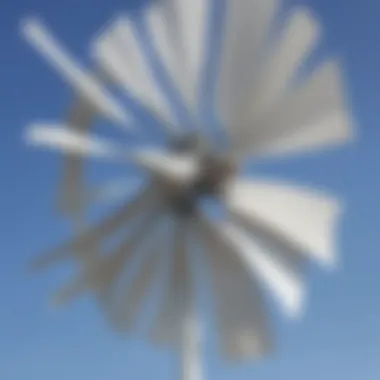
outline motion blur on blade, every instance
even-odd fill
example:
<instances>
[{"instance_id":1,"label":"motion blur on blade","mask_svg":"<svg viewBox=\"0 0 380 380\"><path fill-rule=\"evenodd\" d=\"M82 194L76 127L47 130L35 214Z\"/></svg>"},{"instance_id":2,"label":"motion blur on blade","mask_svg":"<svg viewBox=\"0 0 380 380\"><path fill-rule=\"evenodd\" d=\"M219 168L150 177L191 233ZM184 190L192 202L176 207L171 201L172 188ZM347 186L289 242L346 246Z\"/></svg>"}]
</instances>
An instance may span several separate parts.
<instances>
[{"instance_id":1,"label":"motion blur on blade","mask_svg":"<svg viewBox=\"0 0 380 380\"><path fill-rule=\"evenodd\" d=\"M144 301L165 263L169 266L167 282L155 321L148 335L155 342L177 349L181 353L182 379L197 380L202 378L200 359L200 315L196 306L191 243L198 242L208 272L213 296L214 318L222 354L229 360L255 359L269 353L274 348L263 297L272 296L286 316L294 318L302 314L305 296L303 270L307 262L314 261L328 268L336 263L334 244L335 228L340 209L339 200L326 193L264 177L250 178L240 174L239 169L250 160L281 158L344 145L353 140L353 131L344 99L338 59L329 57L307 70L308 58L320 44L322 28L308 8L297 7L282 15L279 0L227 0L223 3L209 0L156 0L141 12L143 27L189 119L187 123L178 115L164 86L154 72L155 61L141 43L141 24L137 28L135 16L119 15L93 39L89 50L95 64L91 69L81 66L52 35L42 21L31 17L22 23L22 35L76 93L68 118L62 122L36 122L27 129L26 138L29 144L60 150L66 158L59 187L60 211L75 221L80 220L87 208L100 199L120 202L130 186L129 180L108 184L96 195L84 180L83 161L88 158L99 159L135 167L150 178L141 190L100 222L87 226L74 238L40 256L33 264L34 268L42 268L68 259L78 261L79 273L55 298L58 303L65 303L85 292L93 293L113 326L120 331L132 331ZM131 135L139 132L130 126L140 124L125 102L113 90L116 86L127 93L158 121L165 141L163 145L147 143L133 148L93 135L91 127L94 120L102 118ZM207 72L206 55L213 23L221 24L221 50L213 100L213 110L228 144L222 147L203 118L199 100ZM139 270L126 287L119 284L134 254L143 255ZM218 203L223 217L214 218L202 201L207 198ZM223 18L212 17L216 7L224 6ZM105 243L117 235L120 241L110 249Z\"/></svg>"}]
</instances>

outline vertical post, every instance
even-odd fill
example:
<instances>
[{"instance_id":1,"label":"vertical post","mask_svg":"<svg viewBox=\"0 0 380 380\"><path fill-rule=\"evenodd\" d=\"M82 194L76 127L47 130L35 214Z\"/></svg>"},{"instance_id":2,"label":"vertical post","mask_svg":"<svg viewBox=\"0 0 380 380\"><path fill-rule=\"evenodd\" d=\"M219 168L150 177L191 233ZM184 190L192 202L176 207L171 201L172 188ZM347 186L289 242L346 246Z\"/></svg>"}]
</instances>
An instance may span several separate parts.
<instances>
[{"instance_id":1,"label":"vertical post","mask_svg":"<svg viewBox=\"0 0 380 380\"><path fill-rule=\"evenodd\" d=\"M189 305L185 310L182 327L181 346L181 380L203 380L201 353L201 332L198 319L197 320L196 314L192 305Z\"/></svg>"},{"instance_id":2,"label":"vertical post","mask_svg":"<svg viewBox=\"0 0 380 380\"><path fill-rule=\"evenodd\" d=\"M178 250L175 252L180 264L177 268L180 275L180 281L178 285L178 307L180 320L177 326L179 329L178 339L180 356L180 380L203 380L201 357L201 333L200 329L199 316L197 312L195 290L191 266L191 256L188 244L189 230L192 223L185 219L178 223L177 228L179 229L178 238Z\"/></svg>"}]
</instances>

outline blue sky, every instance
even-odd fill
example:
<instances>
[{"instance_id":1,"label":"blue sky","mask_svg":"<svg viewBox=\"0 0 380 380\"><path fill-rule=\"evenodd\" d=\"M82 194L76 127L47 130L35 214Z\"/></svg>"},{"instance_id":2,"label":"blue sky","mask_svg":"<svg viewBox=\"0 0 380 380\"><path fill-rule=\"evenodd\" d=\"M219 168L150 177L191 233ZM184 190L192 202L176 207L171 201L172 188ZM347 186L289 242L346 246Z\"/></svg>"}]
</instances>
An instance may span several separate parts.
<instances>
[{"instance_id":1,"label":"blue sky","mask_svg":"<svg viewBox=\"0 0 380 380\"><path fill-rule=\"evenodd\" d=\"M176 374L176 360L170 353L150 347L136 337L124 340L110 332L91 300L84 298L65 310L52 311L47 304L49 294L57 287L65 274L63 270L54 270L37 277L26 274L25 265L35 252L62 239L68 226L60 220L52 205L60 160L58 155L29 149L23 145L22 132L28 121L45 117L57 119L63 115L69 92L59 79L19 37L18 26L20 18L31 13L41 15L74 53L83 58L90 38L116 11L138 6L140 1L90 0L56 2L48 0L1 0L0 5L0 123L2 134L0 142L0 171L1 177L0 220L1 224L0 251L0 379L7 380L126 379L174 379ZM346 199L346 208L339 229L339 249L342 265L336 273L326 274L314 269L311 274L308 313L297 325L279 319L277 329L279 348L275 357L260 363L250 363L237 367L226 367L220 360L211 344L206 345L206 372L209 379L243 379L378 380L380 375L380 277L377 272L380 262L380 128L379 124L380 68L380 3L376 0L308 0L325 25L324 51L336 51L341 56L352 110L358 133L355 145L341 150L258 166L256 170L327 189Z\"/></svg>"}]
</instances>

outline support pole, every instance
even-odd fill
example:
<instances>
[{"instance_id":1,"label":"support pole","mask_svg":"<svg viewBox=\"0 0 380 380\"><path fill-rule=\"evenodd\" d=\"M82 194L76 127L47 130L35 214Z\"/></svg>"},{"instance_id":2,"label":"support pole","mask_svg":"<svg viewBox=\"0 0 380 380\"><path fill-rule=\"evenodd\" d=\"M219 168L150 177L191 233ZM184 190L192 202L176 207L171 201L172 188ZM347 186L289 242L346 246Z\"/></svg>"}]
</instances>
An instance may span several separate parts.
<instances>
[{"instance_id":1,"label":"support pole","mask_svg":"<svg viewBox=\"0 0 380 380\"><path fill-rule=\"evenodd\" d=\"M188 305L183 318L181 348L181 380L203 380L202 362L201 357L202 353L201 346L201 331L199 321L196 316L194 309L191 305Z\"/></svg>"},{"instance_id":2,"label":"support pole","mask_svg":"<svg viewBox=\"0 0 380 380\"><path fill-rule=\"evenodd\" d=\"M194 281L194 277L191 268L191 252L188 245L189 231L191 227L191 222L182 219L177 225L178 237L175 253L176 261L178 261L176 268L179 275L179 280L177 286L178 316L179 318L177 328L179 329L178 334L178 348L180 364L180 380L203 380L201 357L201 338L200 321L196 305L196 299Z\"/></svg>"}]
</instances>

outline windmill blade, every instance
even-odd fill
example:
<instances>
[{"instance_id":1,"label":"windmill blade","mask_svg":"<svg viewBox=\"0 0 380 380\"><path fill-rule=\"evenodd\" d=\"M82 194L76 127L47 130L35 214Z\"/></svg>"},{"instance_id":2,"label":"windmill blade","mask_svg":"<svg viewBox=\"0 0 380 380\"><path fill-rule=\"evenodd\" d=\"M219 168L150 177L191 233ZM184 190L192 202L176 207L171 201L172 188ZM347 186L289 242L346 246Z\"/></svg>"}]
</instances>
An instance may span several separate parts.
<instances>
[{"instance_id":1,"label":"windmill blade","mask_svg":"<svg viewBox=\"0 0 380 380\"><path fill-rule=\"evenodd\" d=\"M76 222L82 224L81 220L84 206L81 202L87 197L84 193L83 170L83 162L82 158L68 153L64 159L61 179L58 189L58 208L63 214L73 218ZM68 126L76 132L80 132L84 134L88 133L92 122L96 115L96 111L83 97L78 97L71 106L66 119ZM104 83L110 82L105 76L104 73L98 72L92 74Z\"/></svg>"},{"instance_id":2,"label":"windmill blade","mask_svg":"<svg viewBox=\"0 0 380 380\"><path fill-rule=\"evenodd\" d=\"M189 82L184 74L184 68L187 67L186 55L179 31L178 19L174 3L177 0L163 0L150 3L147 10L144 14L149 36L153 43L153 45L159 55L161 62L167 70L170 78L176 86L180 96L185 100L189 100L190 92L190 87Z\"/></svg>"},{"instance_id":3,"label":"windmill blade","mask_svg":"<svg viewBox=\"0 0 380 380\"><path fill-rule=\"evenodd\" d=\"M266 250L274 260L282 263L294 273L296 277L300 278L304 273L307 261L306 257L300 248L291 243L291 242L282 236L276 233L271 229L254 219L230 210L228 210L228 220L243 230L254 239L254 241Z\"/></svg>"},{"instance_id":4,"label":"windmill blade","mask_svg":"<svg viewBox=\"0 0 380 380\"><path fill-rule=\"evenodd\" d=\"M102 287L98 287L96 290L96 294L99 302L104 308L107 314L111 315L113 306L111 301L115 298L113 292L115 291L116 283L126 265L131 259L133 254L141 255L141 251L137 251L152 232L153 232L158 220L162 214L163 205L161 203L157 203L151 209L144 213L142 220L140 220L136 230L129 239L126 240L124 244L121 245L117 252L113 254L114 258L111 264L115 268L114 272L109 275L110 281Z\"/></svg>"},{"instance_id":5,"label":"windmill blade","mask_svg":"<svg viewBox=\"0 0 380 380\"><path fill-rule=\"evenodd\" d=\"M86 251L86 247L91 246L97 246L106 238L130 222L136 215L144 210L149 210L155 204L161 201L160 190L154 183L150 183L146 188L131 201L120 207L117 212L112 214L104 220L84 232L76 238L60 245L56 248L42 255L32 262L32 269L38 270L54 264L62 260L73 257L79 259L87 254L94 253Z\"/></svg>"},{"instance_id":6,"label":"windmill blade","mask_svg":"<svg viewBox=\"0 0 380 380\"><path fill-rule=\"evenodd\" d=\"M249 98L248 113L254 117L259 116L270 108L288 88L301 66L317 44L320 34L320 29L317 22L307 9L301 7L297 7L291 16L280 38L269 51L267 58L263 63L263 67L259 81L254 89L254 94Z\"/></svg>"},{"instance_id":7,"label":"windmill blade","mask_svg":"<svg viewBox=\"0 0 380 380\"><path fill-rule=\"evenodd\" d=\"M304 299L304 290L301 280L295 270L283 260L281 260L270 252L249 236L246 232L230 222L227 222L220 225L221 234L227 242L233 246L235 252L240 256L244 263L250 270L255 277L260 280L264 287L270 291L275 299L279 302L285 314L292 318L298 317L301 313Z\"/></svg>"},{"instance_id":8,"label":"windmill blade","mask_svg":"<svg viewBox=\"0 0 380 380\"><path fill-rule=\"evenodd\" d=\"M187 185L193 182L198 175L200 168L198 160L196 156L185 154L174 154L152 149L153 150L141 150L140 152L136 152L134 156L137 163L148 170L159 178L163 179L177 185Z\"/></svg>"},{"instance_id":9,"label":"windmill blade","mask_svg":"<svg viewBox=\"0 0 380 380\"><path fill-rule=\"evenodd\" d=\"M58 149L70 154L90 156L100 158L106 158L116 160L125 160L126 155L124 154L123 149L115 144L103 139L96 137L91 137L87 136L83 133L74 131L62 124L52 123L34 123L26 130L26 139L29 144L37 146L43 146L50 148Z\"/></svg>"},{"instance_id":10,"label":"windmill blade","mask_svg":"<svg viewBox=\"0 0 380 380\"><path fill-rule=\"evenodd\" d=\"M138 39L136 30L131 20L127 17L118 17L101 35L94 40L91 50L94 57L101 67L104 72L111 78L113 82L119 85L126 91L144 104L148 109L150 108L164 120L163 126L166 128L172 128L175 123L175 116L172 111L165 94L162 91L159 85L155 80L151 65L144 54L141 43Z\"/></svg>"},{"instance_id":11,"label":"windmill blade","mask_svg":"<svg viewBox=\"0 0 380 380\"><path fill-rule=\"evenodd\" d=\"M38 19L30 18L23 22L22 27L22 33L27 42L33 46L61 75L73 88L77 92L91 104L97 111L116 123L124 126L128 126L130 119L130 115L126 113L123 106L104 88L101 82L79 65L61 45L50 33L46 27Z\"/></svg>"},{"instance_id":12,"label":"windmill blade","mask_svg":"<svg viewBox=\"0 0 380 380\"><path fill-rule=\"evenodd\" d=\"M67 154L63 163L62 175L58 189L58 209L65 214L72 216L78 219L83 211L83 205L81 204L83 197L83 190L84 186L82 172L83 174L83 162L82 157L75 155ZM87 134L92 120L95 116L95 110L84 99L79 97L70 108L67 118L67 124L70 129L80 133Z\"/></svg>"},{"instance_id":13,"label":"windmill blade","mask_svg":"<svg viewBox=\"0 0 380 380\"><path fill-rule=\"evenodd\" d=\"M279 182L264 180L248 180L240 179L231 183L227 189L224 202L229 210L252 220L255 224L264 226L264 229L271 231L273 235L278 235L280 240L285 242L296 251L301 252L308 258L313 259L326 266L332 266L336 260L333 244L334 230L340 208L337 200L323 193L306 188L302 188Z\"/></svg>"},{"instance_id":14,"label":"windmill blade","mask_svg":"<svg viewBox=\"0 0 380 380\"><path fill-rule=\"evenodd\" d=\"M224 22L223 43L220 67L217 84L217 108L225 127L232 130L228 131L234 135L234 130L240 123L242 108L246 103L247 98L252 96L251 92L256 78L260 62L261 52L265 45L272 21L279 6L279 0L261 0L257 1L235 0L226 2L226 18Z\"/></svg>"},{"instance_id":15,"label":"windmill blade","mask_svg":"<svg viewBox=\"0 0 380 380\"><path fill-rule=\"evenodd\" d=\"M181 333L186 307L192 294L191 285L191 275L189 265L189 257L187 249L187 237L186 230L187 228L185 220L178 220L174 226L173 241L173 248L170 267L169 278L166 291L164 295L164 299L161 303L157 319L152 329L151 334L153 339L156 343L173 345L177 347L181 342Z\"/></svg>"},{"instance_id":16,"label":"windmill blade","mask_svg":"<svg viewBox=\"0 0 380 380\"><path fill-rule=\"evenodd\" d=\"M101 185L98 185L93 187L81 188L78 199L79 207L90 206L96 204L112 205L134 194L141 186L142 182L138 179L113 180ZM82 209L68 213L77 221L80 221L80 217Z\"/></svg>"},{"instance_id":17,"label":"windmill blade","mask_svg":"<svg viewBox=\"0 0 380 380\"><path fill-rule=\"evenodd\" d=\"M118 180L110 181L103 185L95 187L90 190L86 192L85 198L85 202L90 204L99 203L113 203L118 201L124 198L129 194L133 194L141 185L141 181L138 179L124 179Z\"/></svg>"},{"instance_id":18,"label":"windmill blade","mask_svg":"<svg viewBox=\"0 0 380 380\"><path fill-rule=\"evenodd\" d=\"M148 242L144 248L144 258L139 271L134 276L131 283L126 286L122 286L119 293L114 297L110 311L110 318L117 330L125 332L131 330L142 308L143 301L153 284L155 279L162 268L162 263L165 253L167 235L162 230L162 221L157 224L152 236L148 238Z\"/></svg>"},{"instance_id":19,"label":"windmill blade","mask_svg":"<svg viewBox=\"0 0 380 380\"><path fill-rule=\"evenodd\" d=\"M210 0L157 0L150 8L146 14L147 18L146 20L153 43L156 49L160 54L163 63L184 99L189 109L193 112L197 112L198 108L198 99L201 83L208 29L208 22L210 14Z\"/></svg>"},{"instance_id":20,"label":"windmill blade","mask_svg":"<svg viewBox=\"0 0 380 380\"><path fill-rule=\"evenodd\" d=\"M310 124L308 129L301 130L297 133L291 134L272 142L263 143L262 147L265 147L265 150L258 149L257 154L259 157L267 159L280 158L302 153L312 152L316 150L324 150L339 147L352 141L354 137L354 133L350 116L347 110L342 109L327 115L322 119L317 122Z\"/></svg>"},{"instance_id":21,"label":"windmill blade","mask_svg":"<svg viewBox=\"0 0 380 380\"><path fill-rule=\"evenodd\" d=\"M102 305L107 308L110 299L112 295L113 286L127 264L136 250L138 246L151 230L152 226L156 221L157 215L157 208L150 210L144 214L135 231L115 249L113 249L108 254L95 257L87 263L82 273L71 283L62 289L55 297L55 302L60 305L68 302L75 298L83 292L87 290L94 291Z\"/></svg>"},{"instance_id":22,"label":"windmill blade","mask_svg":"<svg viewBox=\"0 0 380 380\"><path fill-rule=\"evenodd\" d=\"M216 310L215 314L223 352L225 356L232 360L242 360L265 355L270 350L272 345L270 333L258 283L248 271L239 255L235 253L232 246L226 243L221 230L203 216L198 215L196 227L199 236L204 246L207 259L209 263L208 267L211 273L211 278Z\"/></svg>"},{"instance_id":23,"label":"windmill blade","mask_svg":"<svg viewBox=\"0 0 380 380\"><path fill-rule=\"evenodd\" d=\"M242 135L240 141L236 144L235 151L239 157L243 157L251 153L260 156L274 156L300 153L310 150L344 144L353 138L353 131L348 110L345 105L341 80L339 73L339 63L335 60L329 60L314 71L311 76L300 85L290 94L282 98L261 121L257 123L257 127Z\"/></svg>"}]
</instances>

